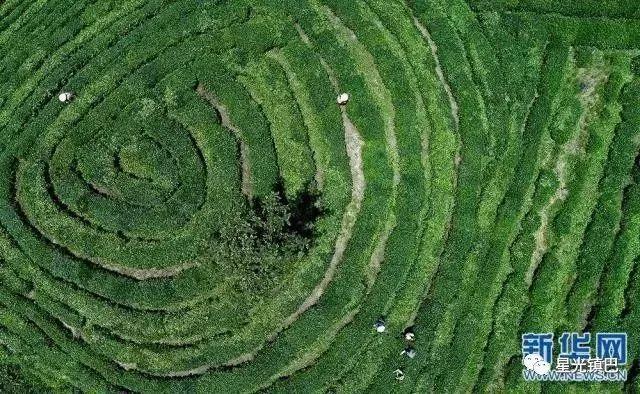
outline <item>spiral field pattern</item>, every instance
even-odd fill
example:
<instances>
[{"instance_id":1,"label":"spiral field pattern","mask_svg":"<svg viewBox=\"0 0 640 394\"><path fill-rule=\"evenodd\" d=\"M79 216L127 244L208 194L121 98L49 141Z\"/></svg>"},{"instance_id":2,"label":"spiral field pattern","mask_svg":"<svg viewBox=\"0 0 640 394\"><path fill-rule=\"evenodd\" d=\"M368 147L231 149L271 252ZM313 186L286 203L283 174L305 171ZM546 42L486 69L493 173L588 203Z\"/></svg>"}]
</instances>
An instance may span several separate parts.
<instances>
[{"instance_id":1,"label":"spiral field pattern","mask_svg":"<svg viewBox=\"0 0 640 394\"><path fill-rule=\"evenodd\" d=\"M640 6L628 1L378 0L212 0L190 1L5 0L0 9L0 364L17 366L26 380L53 391L181 393L292 392L493 392L553 389L550 383L525 383L520 374L520 335L526 332L623 331L629 334L630 377L625 384L567 384L575 390L635 390L640 336L640 173L636 164L640 146L640 62ZM285 226L293 235L263 243L270 221L243 244L236 235L253 209L262 218L274 193L295 210ZM403 330L415 331L415 358L406 357ZM255 263L233 257L237 247L248 253L261 247ZM372 325L382 317L387 329L379 334ZM349 103L336 104L336 96L348 91ZM57 98L61 92L74 92L64 104ZM276 265L261 268L262 257Z\"/></svg>"}]
</instances>

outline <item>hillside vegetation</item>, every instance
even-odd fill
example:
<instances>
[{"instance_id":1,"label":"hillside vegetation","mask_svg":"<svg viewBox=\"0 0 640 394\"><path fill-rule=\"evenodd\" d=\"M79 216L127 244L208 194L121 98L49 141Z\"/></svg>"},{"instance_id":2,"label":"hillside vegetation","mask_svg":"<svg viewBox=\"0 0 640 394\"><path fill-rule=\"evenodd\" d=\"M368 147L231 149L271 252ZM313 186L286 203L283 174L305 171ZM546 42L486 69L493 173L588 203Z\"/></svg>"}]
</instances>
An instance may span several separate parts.
<instances>
[{"instance_id":1,"label":"hillside vegetation","mask_svg":"<svg viewBox=\"0 0 640 394\"><path fill-rule=\"evenodd\" d=\"M0 392L289 393L344 392L636 392L640 342L640 58L640 4L633 0L177 0L0 0ZM629 333L630 376L626 383L529 384L522 379L520 339L523 332L616 331ZM416 358L402 356L406 328L414 330ZM74 92L75 98L66 104L57 100L60 92ZM348 105L338 106L335 98L344 91L350 94ZM387 331L378 334L372 324L383 317ZM398 367L405 380L394 379Z\"/></svg>"}]
</instances>

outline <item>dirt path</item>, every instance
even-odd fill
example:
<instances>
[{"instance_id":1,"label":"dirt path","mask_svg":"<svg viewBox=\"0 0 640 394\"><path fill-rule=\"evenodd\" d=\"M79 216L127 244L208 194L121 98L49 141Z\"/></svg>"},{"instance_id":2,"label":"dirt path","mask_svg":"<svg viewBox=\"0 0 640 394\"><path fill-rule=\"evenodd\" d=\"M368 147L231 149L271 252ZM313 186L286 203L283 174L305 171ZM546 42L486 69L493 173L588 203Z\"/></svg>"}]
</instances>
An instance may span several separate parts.
<instances>
[{"instance_id":1,"label":"dirt path","mask_svg":"<svg viewBox=\"0 0 640 394\"><path fill-rule=\"evenodd\" d=\"M399 152L397 142L395 124L395 111L391 95L378 71L375 60L364 45L359 41L354 31L344 24L340 18L329 7L320 6L318 11L326 16L338 35L342 37L356 61L354 66L364 78L368 89L374 98L375 103L379 105L384 124L386 145L393 173L393 188L391 204L395 204L395 200L397 192L397 186L401 181ZM380 234L370 260L367 275L367 283L369 290L375 281L384 258L387 242L396 224L396 219L392 209L390 209L384 228Z\"/></svg>"},{"instance_id":2,"label":"dirt path","mask_svg":"<svg viewBox=\"0 0 640 394\"><path fill-rule=\"evenodd\" d=\"M97 263L104 268L118 273L122 275L134 278L138 280L144 280L162 278L167 278L176 276L182 272L189 269L194 268L199 266L199 264L195 262L182 264L172 267L160 269L150 268L152 269L139 269L112 265L103 261Z\"/></svg>"},{"instance_id":3,"label":"dirt path","mask_svg":"<svg viewBox=\"0 0 640 394\"><path fill-rule=\"evenodd\" d=\"M444 74L438 55L438 49L436 44L432 38L429 32L426 28L415 15L412 15L413 23L429 46L433 58L435 63L435 72L437 77L444 89L449 102L451 115L454 125L458 145L457 150L453 158L454 166L454 189L457 189L459 168L463 159L461 155L462 147L462 141L460 137L459 122L459 107L456 101L451 88ZM447 237L451 230L452 221L447 222L446 237Z\"/></svg>"},{"instance_id":4,"label":"dirt path","mask_svg":"<svg viewBox=\"0 0 640 394\"><path fill-rule=\"evenodd\" d=\"M174 277L178 275L182 272L199 266L198 262L188 262L180 263L174 266L163 268L150 268L146 269L129 267L123 266L108 262L101 258L90 256L70 249L66 246L60 243L54 238L48 238L51 242L59 247L69 254L80 260L89 261L107 270L115 272L121 275L139 280L143 280Z\"/></svg>"},{"instance_id":5,"label":"dirt path","mask_svg":"<svg viewBox=\"0 0 640 394\"><path fill-rule=\"evenodd\" d=\"M349 157L349 163L352 179L352 198L345 211L342 222L340 234L337 238L333 256L322 280L294 313L284 320L283 327L288 327L303 313L318 302L328 285L333 279L338 265L342 259L348 242L351 237L356 218L361 208L361 204L364 197L365 181L362 163L362 148L363 144L358 131L349 118L344 107L340 107L345 135L346 152ZM336 92L340 88L332 70L322 57L320 60ZM311 46L309 38L300 26L296 24L296 28L303 42ZM272 340L278 333L274 333L269 339Z\"/></svg>"},{"instance_id":6,"label":"dirt path","mask_svg":"<svg viewBox=\"0 0 640 394\"><path fill-rule=\"evenodd\" d=\"M250 201L253 195L253 191L251 179L251 173L250 162L248 158L248 148L242 137L242 132L239 128L235 126L231 120L227 109L211 92L207 91L201 83L199 83L196 89L197 94L201 96L211 104L220 115L222 126L232 131L239 145L241 166L241 191Z\"/></svg>"},{"instance_id":7,"label":"dirt path","mask_svg":"<svg viewBox=\"0 0 640 394\"><path fill-rule=\"evenodd\" d=\"M430 34L424 25L419 20L416 16L413 16L413 20L414 24L428 44L430 48L432 55L436 65L435 70L437 76L446 92L449 102L451 110L451 114L457 131L459 128L459 107L453 95L452 90L444 75L437 53L438 49Z\"/></svg>"},{"instance_id":8,"label":"dirt path","mask_svg":"<svg viewBox=\"0 0 640 394\"><path fill-rule=\"evenodd\" d=\"M438 55L438 48L427 29L413 13L412 9L405 2L405 6L407 11L411 16L414 25L428 46L428 50L434 60L436 77L442 86L449 102L451 120L453 121L453 131L457 134L455 138L457 143L457 147L455 152L451 158L453 162L452 187L454 195L458 182L458 170L462 160L461 154L462 146L462 142L459 136L459 107L456 101L451 88L444 74ZM406 323L407 327L414 325L420 308L415 307ZM451 218L449 217L444 225L443 240L447 239L451 230ZM420 300L426 300L433 284L429 281L425 288ZM428 150L429 146L428 142L423 142L423 150L424 160L426 161L429 154ZM441 258L436 255L430 255L429 260L437 261ZM435 275L435 273L438 269L440 263L434 263L435 266L431 275ZM451 209L453 210L454 198Z\"/></svg>"},{"instance_id":9,"label":"dirt path","mask_svg":"<svg viewBox=\"0 0 640 394\"><path fill-rule=\"evenodd\" d=\"M311 366L328 347L328 346L335 338L340 330L353 321L360 309L355 309L343 316L343 318L328 330L332 335L328 338L322 338L316 343L309 348L316 350L315 351L306 353L302 356L294 361L281 371L274 376L272 376L270 380L274 380L291 375L297 371ZM268 388L267 384L262 388Z\"/></svg>"}]
</instances>

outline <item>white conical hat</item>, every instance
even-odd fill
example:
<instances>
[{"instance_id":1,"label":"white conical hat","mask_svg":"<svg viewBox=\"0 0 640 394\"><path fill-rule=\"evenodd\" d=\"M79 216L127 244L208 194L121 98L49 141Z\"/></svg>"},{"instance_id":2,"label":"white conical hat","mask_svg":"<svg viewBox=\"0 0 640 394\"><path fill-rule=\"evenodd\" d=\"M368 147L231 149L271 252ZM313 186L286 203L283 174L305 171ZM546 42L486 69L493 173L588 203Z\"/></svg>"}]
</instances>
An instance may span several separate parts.
<instances>
[{"instance_id":1,"label":"white conical hat","mask_svg":"<svg viewBox=\"0 0 640 394\"><path fill-rule=\"evenodd\" d=\"M341 105L342 105L346 104L349 100L349 94L347 93L341 93L337 98L337 103Z\"/></svg>"},{"instance_id":2,"label":"white conical hat","mask_svg":"<svg viewBox=\"0 0 640 394\"><path fill-rule=\"evenodd\" d=\"M62 92L64 93L60 93L58 97L59 101L64 102L66 102L70 100L73 96L73 94L69 92Z\"/></svg>"}]
</instances>

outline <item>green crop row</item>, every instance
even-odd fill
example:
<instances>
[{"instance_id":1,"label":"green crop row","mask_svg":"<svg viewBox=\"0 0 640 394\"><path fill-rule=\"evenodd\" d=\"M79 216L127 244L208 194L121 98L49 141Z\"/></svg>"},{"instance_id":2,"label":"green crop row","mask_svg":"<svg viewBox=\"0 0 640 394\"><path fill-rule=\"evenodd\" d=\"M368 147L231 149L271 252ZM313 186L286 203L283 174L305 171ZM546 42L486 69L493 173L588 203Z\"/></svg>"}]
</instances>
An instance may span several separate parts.
<instances>
[{"instance_id":1,"label":"green crop row","mask_svg":"<svg viewBox=\"0 0 640 394\"><path fill-rule=\"evenodd\" d=\"M483 390L502 388L503 370L512 352L516 352L518 326L512 322L520 320L527 301L526 295L540 255L544 253L547 221L553 218L558 206L562 201L562 174L557 172L557 162L563 162L567 167L565 171L570 172L568 164L569 158L560 144L554 145L550 137L551 132L550 127L557 118L576 111L576 107L564 106L561 97L564 91L574 92L574 75L568 63L570 52L562 43L554 42L548 44L538 89L554 99L549 100L535 99L532 103L523 130L531 132L543 124L547 128L540 142L540 152L552 151L553 155L544 155L540 158L536 178L529 181L536 187L528 203L528 212L520 221L518 233L509 246L508 255L501 257L509 260L509 272L502 285L502 289L495 302L492 313L491 333L485 346L483 366L475 386ZM579 129L577 123L565 123L560 132L575 137ZM581 104L571 102L581 110Z\"/></svg>"},{"instance_id":2,"label":"green crop row","mask_svg":"<svg viewBox=\"0 0 640 394\"><path fill-rule=\"evenodd\" d=\"M636 112L635 108L630 108L628 103L633 102L636 94L632 86L627 85L622 94L623 109L621 122L612 142L604 174L600 182L599 189L601 194L584 238L580 256L577 261L577 277L565 303L568 328L577 329L583 329L584 320L592 306L597 294L598 284L606 262L612 254L614 241L619 230L622 214L621 210L623 198L623 192L631 179L631 172L639 147L635 137L635 126L638 120L633 118Z\"/></svg>"},{"instance_id":3,"label":"green crop row","mask_svg":"<svg viewBox=\"0 0 640 394\"><path fill-rule=\"evenodd\" d=\"M381 270L369 274L377 274L376 279L353 322L343 329L320 360L312 367L302 373L294 375L287 384L287 391L315 381L327 386L345 373L363 375L360 370L375 370L377 366L375 357L363 361L362 356L366 348L370 348L376 353L381 354L382 344L366 336L354 341L357 333L367 329L379 314L395 314L393 303L402 283L411 272L407 260L413 260L418 247L420 215L413 216L409 213L421 208L421 196L425 193L424 170L421 165L422 151L421 140L426 130L423 103L415 79L410 70L409 62L400 45L386 29L382 28L371 31L361 31L359 20L377 18L367 6L355 3L349 6L335 2L328 2L331 12L359 37L358 41L378 60L375 64L390 94L394 110L395 130L398 150L400 178L393 216L397 222L386 243L385 254ZM342 373L336 370L338 360L347 367ZM385 342L395 342L392 337ZM348 371L353 366L357 371ZM411 92L410 99L405 92ZM352 351L355 345L359 351ZM402 318L396 317L401 324Z\"/></svg>"},{"instance_id":4,"label":"green crop row","mask_svg":"<svg viewBox=\"0 0 640 394\"><path fill-rule=\"evenodd\" d=\"M584 130L584 135L580 141L585 150L585 158L576 161L572 180L567 185L569 193L565 202L550 226L550 234L549 250L542 259L535 275L530 292L531 302L521 325L522 332L543 331L557 331L564 322L564 303L575 277L575 264L580 243L597 201L591 197L601 178L605 161L616 126L620 121L619 112L620 108L616 101L624 82L624 78L610 78L602 94L602 102L596 109L596 117ZM624 66L612 72L625 72Z\"/></svg>"}]
</instances>

